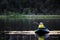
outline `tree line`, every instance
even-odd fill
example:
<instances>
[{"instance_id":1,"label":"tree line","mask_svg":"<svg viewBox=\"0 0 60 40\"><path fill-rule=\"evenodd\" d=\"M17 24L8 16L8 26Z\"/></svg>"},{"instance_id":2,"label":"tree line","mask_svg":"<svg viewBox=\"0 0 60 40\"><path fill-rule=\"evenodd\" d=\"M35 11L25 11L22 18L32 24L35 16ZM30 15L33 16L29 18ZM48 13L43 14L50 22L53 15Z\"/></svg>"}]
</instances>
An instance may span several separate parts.
<instances>
[{"instance_id":1,"label":"tree line","mask_svg":"<svg viewBox=\"0 0 60 40\"><path fill-rule=\"evenodd\" d=\"M55 13L59 14L60 12L59 13L60 9L60 0L0 0L0 14L4 14L7 13L8 15L8 12L15 12L19 12L19 14L57 14ZM12 14L13 13L11 13L11 14Z\"/></svg>"}]
</instances>

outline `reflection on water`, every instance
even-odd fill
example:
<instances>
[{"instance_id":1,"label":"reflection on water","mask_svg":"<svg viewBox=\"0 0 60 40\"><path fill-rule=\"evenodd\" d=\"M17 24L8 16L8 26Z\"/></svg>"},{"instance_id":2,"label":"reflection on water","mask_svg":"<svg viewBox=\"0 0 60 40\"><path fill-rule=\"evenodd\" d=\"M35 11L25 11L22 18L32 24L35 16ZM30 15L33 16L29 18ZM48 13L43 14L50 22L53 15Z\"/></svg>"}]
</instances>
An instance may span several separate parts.
<instances>
[{"instance_id":1,"label":"reflection on water","mask_svg":"<svg viewBox=\"0 0 60 40\"><path fill-rule=\"evenodd\" d=\"M9 39L7 40L36 40L38 39L34 37L36 36L32 35L28 36L30 35L26 36L28 35L10 35Z\"/></svg>"},{"instance_id":2,"label":"reflection on water","mask_svg":"<svg viewBox=\"0 0 60 40\"><path fill-rule=\"evenodd\" d=\"M35 22L40 23L42 21L49 30L60 30L60 19L37 19L31 20L33 19L29 20L31 19L26 19L14 20L1 20L0 18L0 30L4 31L7 30L12 30L10 31L14 30L18 31L21 30L19 31L24 30L22 31L27 30L35 30L37 27L37 25L32 22Z\"/></svg>"},{"instance_id":3,"label":"reflection on water","mask_svg":"<svg viewBox=\"0 0 60 40\"><path fill-rule=\"evenodd\" d=\"M37 40L37 38L33 35L10 35L2 33L1 35L0 33L0 40ZM59 40L60 39L60 35L51 35L45 40Z\"/></svg>"},{"instance_id":4,"label":"reflection on water","mask_svg":"<svg viewBox=\"0 0 60 40\"><path fill-rule=\"evenodd\" d=\"M37 25L33 24L33 22L37 22L40 23L40 21L44 22L44 23L48 29L53 30L60 30L60 19L33 19L35 20L26 19L14 20L7 20L9 19L4 20L0 19L0 30L4 31L5 30L17 30L15 31L20 30L20 31L23 30L35 30L37 27ZM0 40L37 40L37 38L33 35L27 35L29 36L25 35L9 35L4 33L0 33ZM58 35L56 36L51 37L53 36L51 36L45 40L59 40L60 36Z\"/></svg>"}]
</instances>

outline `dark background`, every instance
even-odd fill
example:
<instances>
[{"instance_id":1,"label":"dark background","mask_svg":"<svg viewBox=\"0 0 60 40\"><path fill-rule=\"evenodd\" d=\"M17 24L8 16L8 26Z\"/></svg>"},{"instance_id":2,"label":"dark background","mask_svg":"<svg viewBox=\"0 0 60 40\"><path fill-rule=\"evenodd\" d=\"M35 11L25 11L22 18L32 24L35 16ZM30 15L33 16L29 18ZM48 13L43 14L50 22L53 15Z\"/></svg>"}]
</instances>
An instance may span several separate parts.
<instances>
[{"instance_id":1,"label":"dark background","mask_svg":"<svg viewBox=\"0 0 60 40\"><path fill-rule=\"evenodd\" d=\"M60 19L53 19L55 18L51 19L32 19L34 20L30 19L22 19L16 20L18 19L14 20L8 19L7 16L5 20L4 16L11 15L17 15L17 14L21 16L22 15L60 15L60 0L0 0L0 40L37 40L37 38L33 35L28 36L26 35L9 35L4 33L3 31L18 31L29 30L33 30L37 29L37 27L40 22L43 22L46 27L50 30L60 30ZM60 39L60 35L54 35L56 36L53 35L46 39L47 40L59 40ZM38 24L33 23L35 22L38 23ZM14 18L12 17L11 17L12 19ZM1 18L1 16L2 16L2 17Z\"/></svg>"},{"instance_id":2,"label":"dark background","mask_svg":"<svg viewBox=\"0 0 60 40\"><path fill-rule=\"evenodd\" d=\"M43 22L46 27L50 30L60 30L60 20L59 22L60 19L22 19L16 20L18 19L14 20L10 20L6 19L7 20L0 19L0 31L8 30L6 31L11 30L12 32L12 30L16 31L14 30L34 30L38 28L37 26L39 25L40 22ZM35 21L36 23L34 23ZM37 22L38 24L36 24Z\"/></svg>"},{"instance_id":3,"label":"dark background","mask_svg":"<svg viewBox=\"0 0 60 40\"><path fill-rule=\"evenodd\" d=\"M7 14L6 15L12 14L14 11L14 13L19 14L27 14L25 15L29 14L27 15L33 15L31 14L36 15L41 15L39 14L47 15L45 14L52 15L60 15L60 0L0 0L0 15L5 14L3 15ZM12 13L11 13L11 12L12 12Z\"/></svg>"}]
</instances>

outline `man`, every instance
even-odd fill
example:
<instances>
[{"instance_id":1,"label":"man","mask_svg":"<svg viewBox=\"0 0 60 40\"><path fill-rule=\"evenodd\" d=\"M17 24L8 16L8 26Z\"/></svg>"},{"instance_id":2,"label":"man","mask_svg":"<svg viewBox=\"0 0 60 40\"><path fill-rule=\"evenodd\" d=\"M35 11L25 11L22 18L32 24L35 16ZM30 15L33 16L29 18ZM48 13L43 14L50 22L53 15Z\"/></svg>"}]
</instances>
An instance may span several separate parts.
<instances>
[{"instance_id":1,"label":"man","mask_svg":"<svg viewBox=\"0 0 60 40\"><path fill-rule=\"evenodd\" d=\"M48 36L49 31L44 25L41 21L39 25L38 24L38 28L39 29L35 30L36 35L38 38L38 40L43 40L47 38Z\"/></svg>"}]
</instances>

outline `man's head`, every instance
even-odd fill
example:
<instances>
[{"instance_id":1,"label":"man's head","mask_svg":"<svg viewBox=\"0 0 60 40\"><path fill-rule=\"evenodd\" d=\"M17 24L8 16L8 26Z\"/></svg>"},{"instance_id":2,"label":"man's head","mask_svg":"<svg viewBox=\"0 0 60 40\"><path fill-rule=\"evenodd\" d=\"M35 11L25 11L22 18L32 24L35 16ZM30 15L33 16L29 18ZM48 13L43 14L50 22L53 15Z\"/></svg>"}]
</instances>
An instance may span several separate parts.
<instances>
[{"instance_id":1,"label":"man's head","mask_svg":"<svg viewBox=\"0 0 60 40\"><path fill-rule=\"evenodd\" d=\"M43 22L39 22L41 23L38 25L38 28L45 28Z\"/></svg>"}]
</instances>

